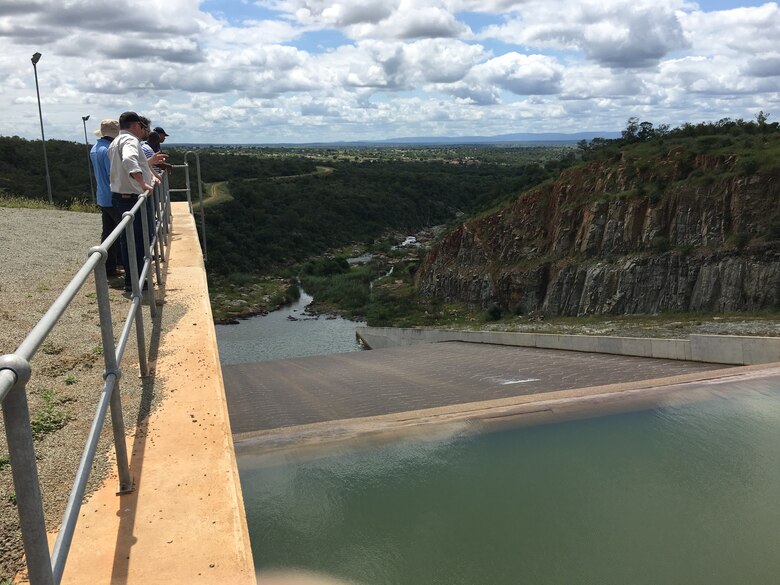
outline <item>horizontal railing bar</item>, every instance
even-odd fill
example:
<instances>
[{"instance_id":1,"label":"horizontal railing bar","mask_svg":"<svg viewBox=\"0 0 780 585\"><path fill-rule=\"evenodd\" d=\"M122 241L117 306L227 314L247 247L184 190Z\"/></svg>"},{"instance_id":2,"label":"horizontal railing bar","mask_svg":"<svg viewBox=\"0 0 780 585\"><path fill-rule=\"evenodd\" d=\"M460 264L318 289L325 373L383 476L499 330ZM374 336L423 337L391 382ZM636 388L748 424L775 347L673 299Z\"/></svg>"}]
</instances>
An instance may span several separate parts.
<instances>
[{"instance_id":1,"label":"horizontal railing bar","mask_svg":"<svg viewBox=\"0 0 780 585\"><path fill-rule=\"evenodd\" d=\"M182 188L180 189L169 189L169 192L187 192L191 190L186 188Z\"/></svg>"},{"instance_id":2,"label":"horizontal railing bar","mask_svg":"<svg viewBox=\"0 0 780 585\"><path fill-rule=\"evenodd\" d=\"M107 250L117 241L123 232L126 226L132 219L125 217L120 220L117 225L114 229L99 246L104 249Z\"/></svg>"},{"instance_id":3,"label":"horizontal railing bar","mask_svg":"<svg viewBox=\"0 0 780 585\"><path fill-rule=\"evenodd\" d=\"M80 506L85 492L95 454L110 401L117 379L115 374L108 374L104 386L88 436L85 450L82 455L71 493L63 517L62 525L56 540L52 555L52 569L55 585L60 583L78 518L77 510Z\"/></svg>"}]
</instances>

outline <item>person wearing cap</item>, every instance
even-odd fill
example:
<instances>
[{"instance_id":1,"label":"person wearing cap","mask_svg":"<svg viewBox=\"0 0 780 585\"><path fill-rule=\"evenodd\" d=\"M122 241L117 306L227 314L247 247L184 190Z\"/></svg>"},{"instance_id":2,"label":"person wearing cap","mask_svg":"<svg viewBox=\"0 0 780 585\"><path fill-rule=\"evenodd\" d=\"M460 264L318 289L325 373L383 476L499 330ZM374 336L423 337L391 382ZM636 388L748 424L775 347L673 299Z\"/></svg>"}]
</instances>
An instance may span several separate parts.
<instances>
[{"instance_id":1,"label":"person wearing cap","mask_svg":"<svg viewBox=\"0 0 780 585\"><path fill-rule=\"evenodd\" d=\"M102 227L101 241L105 240L117 226L118 220L112 209L112 194L110 186L110 161L108 155L108 149L113 139L119 134L119 121L105 118L101 123L100 128L93 133L99 138L90 150L90 157L96 182L96 192L97 204L101 211ZM105 264L107 276L115 276L119 274L118 266L121 265L121 258L120 245L117 240L109 249Z\"/></svg>"},{"instance_id":2,"label":"person wearing cap","mask_svg":"<svg viewBox=\"0 0 780 585\"><path fill-rule=\"evenodd\" d=\"M159 138L160 138L159 142L160 144L164 143L166 138L169 136L165 131L163 128L158 126L159 127L155 127L153 131L158 134ZM160 145L158 144L155 149L155 152L160 152Z\"/></svg>"},{"instance_id":3,"label":"person wearing cap","mask_svg":"<svg viewBox=\"0 0 780 585\"><path fill-rule=\"evenodd\" d=\"M119 116L119 133L108 148L108 154L110 161L110 185L112 193L112 206L116 214L121 217L123 213L131 210L138 200L138 196L153 189L154 176L149 165L165 161L165 155L157 152L148 162L139 142L145 135L147 128L142 119L136 112L128 111ZM141 214L137 213L134 221L135 253L139 276L143 267L144 257ZM128 246L124 236L121 241L122 256L125 268L125 291L131 291L131 275Z\"/></svg>"}]
</instances>

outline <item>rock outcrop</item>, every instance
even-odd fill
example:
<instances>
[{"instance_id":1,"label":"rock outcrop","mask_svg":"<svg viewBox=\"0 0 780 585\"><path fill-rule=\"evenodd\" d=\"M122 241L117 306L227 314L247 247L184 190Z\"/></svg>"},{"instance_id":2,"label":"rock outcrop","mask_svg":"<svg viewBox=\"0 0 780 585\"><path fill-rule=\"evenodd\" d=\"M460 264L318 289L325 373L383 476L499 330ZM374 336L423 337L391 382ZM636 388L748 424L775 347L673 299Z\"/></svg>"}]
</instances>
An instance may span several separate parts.
<instances>
[{"instance_id":1,"label":"rock outcrop","mask_svg":"<svg viewBox=\"0 0 780 585\"><path fill-rule=\"evenodd\" d=\"M673 150L660 160L643 168L624 161L594 163L566 170L556 182L528 191L501 211L464 223L448 234L427 255L417 273L417 290L425 296L466 303L475 308L495 305L520 313L542 312L551 315L657 313L663 311L736 311L780 308L780 194L778 173L739 175L736 156L687 156L680 150Z\"/></svg>"}]
</instances>

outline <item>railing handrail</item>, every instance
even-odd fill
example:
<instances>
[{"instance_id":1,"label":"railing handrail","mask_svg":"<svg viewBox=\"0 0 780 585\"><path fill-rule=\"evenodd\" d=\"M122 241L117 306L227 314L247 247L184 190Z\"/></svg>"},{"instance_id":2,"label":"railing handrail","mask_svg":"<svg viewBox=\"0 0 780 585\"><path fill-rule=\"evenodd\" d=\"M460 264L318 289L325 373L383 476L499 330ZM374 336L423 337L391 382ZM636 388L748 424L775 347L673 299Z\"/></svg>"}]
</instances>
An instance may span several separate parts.
<instances>
[{"instance_id":1,"label":"railing handrail","mask_svg":"<svg viewBox=\"0 0 780 585\"><path fill-rule=\"evenodd\" d=\"M138 341L139 367L142 378L148 375L147 357L142 308L143 282L148 284L150 319L154 319L157 311L152 270L154 265L158 285L164 284L159 264L167 259L170 251L172 213L167 174L163 174L162 184L138 196L138 200L104 241L88 251L87 259L47 311L13 353L0 356L0 400L2 407L29 577L31 585L58 585L61 580L102 428L110 408L120 486L119 493L132 492L133 482L128 462L120 395L121 363L134 324ZM88 279L94 273L104 357L104 384L51 557L49 551L26 393L26 385L31 376L30 361ZM130 309L115 345L108 281L105 270L105 264L109 249L124 233L127 243L131 281ZM140 270L136 262L134 222L140 212L143 242L144 260ZM149 225L147 210L151 205L152 225Z\"/></svg>"}]
</instances>

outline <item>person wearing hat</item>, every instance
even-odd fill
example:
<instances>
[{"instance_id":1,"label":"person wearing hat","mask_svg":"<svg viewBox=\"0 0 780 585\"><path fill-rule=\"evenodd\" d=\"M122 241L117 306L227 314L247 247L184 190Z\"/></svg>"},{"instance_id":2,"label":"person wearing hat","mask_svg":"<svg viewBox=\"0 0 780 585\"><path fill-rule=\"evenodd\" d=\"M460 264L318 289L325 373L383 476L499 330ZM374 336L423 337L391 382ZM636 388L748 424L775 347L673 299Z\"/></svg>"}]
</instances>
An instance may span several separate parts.
<instances>
[{"instance_id":1,"label":"person wearing hat","mask_svg":"<svg viewBox=\"0 0 780 585\"><path fill-rule=\"evenodd\" d=\"M169 136L163 128L158 126L154 128L154 132L159 136L159 144L152 146L155 152L160 152L160 146L165 140Z\"/></svg>"},{"instance_id":2,"label":"person wearing hat","mask_svg":"<svg viewBox=\"0 0 780 585\"><path fill-rule=\"evenodd\" d=\"M116 227L119 220L113 212L112 203L112 194L110 184L110 161L108 155L108 148L113 140L119 133L119 121L105 118L101 123L100 128L93 133L99 138L90 150L90 157L96 182L96 192L97 204L101 210L102 228L101 242L105 240ZM119 274L119 267L121 263L120 242L116 241L109 249L105 265L107 276L115 276Z\"/></svg>"}]
</instances>

